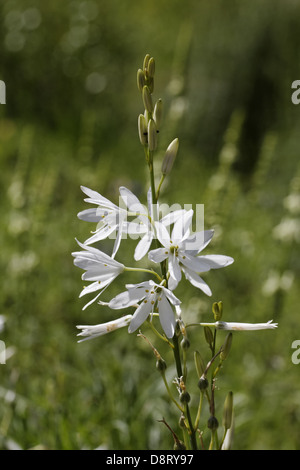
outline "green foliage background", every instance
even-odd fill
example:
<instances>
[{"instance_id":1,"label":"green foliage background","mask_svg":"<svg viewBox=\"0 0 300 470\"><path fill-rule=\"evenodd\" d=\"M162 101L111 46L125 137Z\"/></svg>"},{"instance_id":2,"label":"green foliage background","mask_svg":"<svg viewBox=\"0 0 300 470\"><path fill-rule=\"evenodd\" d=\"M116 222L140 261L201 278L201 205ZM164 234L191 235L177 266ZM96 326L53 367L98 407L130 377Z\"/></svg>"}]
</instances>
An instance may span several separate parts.
<instances>
[{"instance_id":1,"label":"green foliage background","mask_svg":"<svg viewBox=\"0 0 300 470\"><path fill-rule=\"evenodd\" d=\"M217 231L209 250L235 257L235 263L230 268L210 273L205 277L214 294L209 299L188 284L178 288L176 294L183 300L185 318L211 322L211 302L223 300L225 321L262 322L272 319L280 324L276 331L234 333L232 350L218 382L217 402L221 408L228 390L234 391L235 415L234 449L300 449L300 365L292 364L292 342L300 337L299 305L300 177L299 154L300 107L291 104L291 83L300 77L300 7L297 1L273 0L156 1L76 0L69 1L7 0L0 5L0 78L6 82L7 104L0 106L1 268L1 338L6 344L7 363L0 366L0 449L31 448L60 449L172 449L172 437L158 420L163 418L176 429L177 415L170 407L150 349L141 339L122 330L97 340L77 344L76 325L100 323L111 319L111 312L96 305L82 312L80 271L73 267L71 253L76 247L75 237L85 241L92 226L77 219L77 212L86 208L79 185L89 186L117 203L119 185L128 186L144 201L148 183L142 148L137 137L137 115L144 110L136 86L136 71L148 52L156 58L157 72L154 95L165 103L165 121L160 137L158 161L172 138L180 139L179 156L162 195L163 203L205 204L205 227ZM190 341L208 358L209 352L201 330L193 330ZM125 282L141 282L141 278L125 276L112 285L109 296L121 291ZM117 258L125 262L131 258L134 243ZM172 360L167 351L160 349L168 364ZM152 338L145 325L143 332Z\"/></svg>"}]
</instances>

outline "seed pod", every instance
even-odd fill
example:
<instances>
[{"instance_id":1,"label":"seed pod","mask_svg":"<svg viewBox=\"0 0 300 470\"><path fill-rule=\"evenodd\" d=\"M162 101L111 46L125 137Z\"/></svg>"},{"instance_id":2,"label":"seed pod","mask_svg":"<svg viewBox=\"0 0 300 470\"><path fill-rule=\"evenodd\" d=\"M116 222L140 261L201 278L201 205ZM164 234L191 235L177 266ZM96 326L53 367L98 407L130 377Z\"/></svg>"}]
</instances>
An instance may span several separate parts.
<instances>
[{"instance_id":1,"label":"seed pod","mask_svg":"<svg viewBox=\"0 0 300 470\"><path fill-rule=\"evenodd\" d=\"M164 372L166 370L167 366L166 362L161 358L159 358L156 363L156 369L160 372Z\"/></svg>"},{"instance_id":2,"label":"seed pod","mask_svg":"<svg viewBox=\"0 0 300 470\"><path fill-rule=\"evenodd\" d=\"M179 398L182 404L183 403L189 403L190 399L190 394L185 390L181 392Z\"/></svg>"},{"instance_id":3,"label":"seed pod","mask_svg":"<svg viewBox=\"0 0 300 470\"><path fill-rule=\"evenodd\" d=\"M216 431L218 428L219 424L217 418L214 416L212 414L208 420L207 424L208 428L212 430L212 431Z\"/></svg>"},{"instance_id":4,"label":"seed pod","mask_svg":"<svg viewBox=\"0 0 300 470\"><path fill-rule=\"evenodd\" d=\"M206 390L208 387L209 383L207 379L204 375L202 375L199 380L198 383L198 389L199 387L200 391L202 391Z\"/></svg>"}]
</instances>

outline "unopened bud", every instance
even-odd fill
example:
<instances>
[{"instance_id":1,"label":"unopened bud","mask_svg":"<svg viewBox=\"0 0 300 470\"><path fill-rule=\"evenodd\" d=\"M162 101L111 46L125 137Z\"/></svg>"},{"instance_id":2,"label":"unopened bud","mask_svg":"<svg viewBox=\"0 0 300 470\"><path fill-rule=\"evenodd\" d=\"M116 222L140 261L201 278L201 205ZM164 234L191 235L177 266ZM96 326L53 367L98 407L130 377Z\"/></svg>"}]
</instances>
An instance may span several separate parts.
<instances>
[{"instance_id":1,"label":"unopened bud","mask_svg":"<svg viewBox=\"0 0 300 470\"><path fill-rule=\"evenodd\" d=\"M158 132L160 128L162 120L162 108L163 108L161 99L159 99L156 103L154 107L153 118L156 124L157 130Z\"/></svg>"},{"instance_id":2,"label":"unopened bud","mask_svg":"<svg viewBox=\"0 0 300 470\"><path fill-rule=\"evenodd\" d=\"M140 69L138 69L137 74L137 86L140 92L142 92L143 88L145 85L145 77L144 72Z\"/></svg>"},{"instance_id":3,"label":"unopened bud","mask_svg":"<svg viewBox=\"0 0 300 470\"><path fill-rule=\"evenodd\" d=\"M231 425L232 425L233 405L233 393L231 392L229 392L225 400L224 406L223 417L223 425L225 429L226 430L230 429Z\"/></svg>"},{"instance_id":4,"label":"unopened bud","mask_svg":"<svg viewBox=\"0 0 300 470\"><path fill-rule=\"evenodd\" d=\"M166 151L164 159L162 163L162 166L161 171L163 175L166 175L170 173L172 169L178 150L179 144L178 137L171 142Z\"/></svg>"},{"instance_id":5,"label":"unopened bud","mask_svg":"<svg viewBox=\"0 0 300 470\"><path fill-rule=\"evenodd\" d=\"M144 59L143 66L143 70L146 71L147 71L148 65L150 59L150 55L148 54L147 53Z\"/></svg>"},{"instance_id":6,"label":"unopened bud","mask_svg":"<svg viewBox=\"0 0 300 470\"><path fill-rule=\"evenodd\" d=\"M145 115L140 114L138 118L138 130L140 141L142 145L146 145L148 140L147 137L148 134L146 120L144 116Z\"/></svg>"},{"instance_id":7,"label":"unopened bud","mask_svg":"<svg viewBox=\"0 0 300 470\"><path fill-rule=\"evenodd\" d=\"M149 87L145 85L143 88L142 93L143 102L146 110L150 113L154 112L153 111L153 104L151 95Z\"/></svg>"},{"instance_id":8,"label":"unopened bud","mask_svg":"<svg viewBox=\"0 0 300 470\"><path fill-rule=\"evenodd\" d=\"M149 149L150 151L154 151L156 149L157 145L157 134L155 121L152 119L150 119L148 125L148 143Z\"/></svg>"},{"instance_id":9,"label":"unopened bud","mask_svg":"<svg viewBox=\"0 0 300 470\"><path fill-rule=\"evenodd\" d=\"M147 66L148 76L153 78L154 77L155 69L155 61L153 57L151 57L148 62Z\"/></svg>"},{"instance_id":10,"label":"unopened bud","mask_svg":"<svg viewBox=\"0 0 300 470\"><path fill-rule=\"evenodd\" d=\"M226 337L225 341L221 348L221 350L220 357L223 362L226 358L227 358L231 347L232 341L232 332L230 332Z\"/></svg>"},{"instance_id":11,"label":"unopened bud","mask_svg":"<svg viewBox=\"0 0 300 470\"><path fill-rule=\"evenodd\" d=\"M223 309L223 305L222 301L218 302L214 302L212 308L212 313L213 311L215 321L220 321L222 317Z\"/></svg>"},{"instance_id":12,"label":"unopened bud","mask_svg":"<svg viewBox=\"0 0 300 470\"><path fill-rule=\"evenodd\" d=\"M214 416L212 414L208 420L207 424L208 428L212 430L212 431L216 431L218 428L219 424L217 418Z\"/></svg>"}]
</instances>

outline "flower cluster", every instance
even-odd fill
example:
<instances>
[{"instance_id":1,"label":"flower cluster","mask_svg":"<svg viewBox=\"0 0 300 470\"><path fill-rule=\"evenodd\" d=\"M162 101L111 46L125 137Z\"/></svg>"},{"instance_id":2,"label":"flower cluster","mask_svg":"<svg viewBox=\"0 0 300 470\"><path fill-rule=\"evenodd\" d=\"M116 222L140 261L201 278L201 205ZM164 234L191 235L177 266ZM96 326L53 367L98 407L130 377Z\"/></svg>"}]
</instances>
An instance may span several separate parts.
<instances>
[{"instance_id":1,"label":"flower cluster","mask_svg":"<svg viewBox=\"0 0 300 470\"><path fill-rule=\"evenodd\" d=\"M136 331L147 318L157 313L166 336L170 338L174 335L175 325L175 316L172 308L181 303L173 292L182 278L182 273L191 284L210 296L211 292L209 286L198 274L230 265L233 261L232 257L221 255L199 255L209 243L213 236L213 230L191 233L193 210L179 210L170 212L158 221L154 221L152 204L149 200L147 209L130 190L124 187L120 187L120 196L126 208L117 206L97 192L83 186L82 191L89 196L86 201L95 205L95 208L84 210L77 215L80 219L91 222L99 222L93 235L83 243L77 242L82 249L73 253L75 265L85 271L81 279L92 282L82 290L80 296L96 292L96 295L84 308L99 298L102 293L122 272L136 269L125 266L115 259L121 243L123 233L129 234L140 235L141 238L137 244L134 255L135 260L139 260L148 255L149 260L158 267L163 263L165 273L160 275L154 268L153 272L160 282L156 283L152 279L135 285L126 285L127 290L106 303L112 309L124 309L130 307L136 307L135 312L130 319L129 332ZM111 256L90 245L111 236L115 232L115 242ZM128 315L125 321L119 320L114 322L115 328L126 326L128 322ZM95 329L96 333L88 336L93 337L107 331L98 324ZM129 222L129 216L134 216L136 220ZM159 247L151 249L153 241ZM87 330L88 326L80 326L83 331Z\"/></svg>"},{"instance_id":2,"label":"flower cluster","mask_svg":"<svg viewBox=\"0 0 300 470\"><path fill-rule=\"evenodd\" d=\"M85 271L81 279L92 282L82 290L80 297L89 294L97 294L83 307L85 308L97 300L99 304L104 304L113 309L135 308L135 312L108 323L92 326L77 326L82 330L81 335L91 338L127 325L129 333L136 331L146 319L158 314L164 334L169 338L174 336L176 317L180 318L180 301L173 292L184 278L206 295L212 296L211 289L199 274L231 265L234 260L230 256L210 254L204 256L202 252L210 242L214 233L213 229L194 233L191 229L195 211L182 209L171 211L160 218L160 210L158 200L162 183L171 170L178 152L179 142L177 138L172 141L167 148L161 166L161 179L157 188L155 187L153 154L157 147L158 137L162 119L162 102L160 98L154 105L152 100L155 66L154 59L147 54L143 64L143 69L139 69L137 75L137 83L145 109L138 117L138 135L144 150L150 178L150 187L147 194L147 204L143 204L130 190L123 186L119 188L120 198L118 206L94 190L81 186L82 190L87 197L84 202L92 204L92 208L81 211L78 215L79 219L97 224L95 232L83 243L77 242L83 250L74 252L74 264ZM107 302L98 300L100 296L119 275L126 271L142 271L152 276L149 280L135 285L126 285L126 291ZM153 265L153 269L130 267L126 266L115 259L118 253L123 238L132 236L140 238L134 252L134 261L141 261L146 255ZM111 255L105 253L92 245L109 237L115 240ZM219 322L214 327L226 329L225 323ZM274 327L268 323L260 325L260 329ZM247 329L253 329L250 324Z\"/></svg>"}]
</instances>

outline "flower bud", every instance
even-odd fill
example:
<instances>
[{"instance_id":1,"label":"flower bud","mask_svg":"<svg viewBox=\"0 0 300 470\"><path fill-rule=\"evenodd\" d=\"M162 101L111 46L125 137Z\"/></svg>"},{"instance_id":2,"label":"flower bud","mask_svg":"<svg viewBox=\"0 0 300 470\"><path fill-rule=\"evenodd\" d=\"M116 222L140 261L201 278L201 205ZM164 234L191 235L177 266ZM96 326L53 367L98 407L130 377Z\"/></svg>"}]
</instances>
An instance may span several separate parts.
<instances>
[{"instance_id":1,"label":"flower bud","mask_svg":"<svg viewBox=\"0 0 300 470\"><path fill-rule=\"evenodd\" d=\"M159 130L161 125L162 119L162 101L160 98L156 103L154 107L153 118L156 124L157 130L158 132Z\"/></svg>"},{"instance_id":2,"label":"flower bud","mask_svg":"<svg viewBox=\"0 0 300 470\"><path fill-rule=\"evenodd\" d=\"M220 321L222 317L223 309L223 305L222 301L218 302L214 302L212 308L212 309L214 316L215 321Z\"/></svg>"},{"instance_id":3,"label":"flower bud","mask_svg":"<svg viewBox=\"0 0 300 470\"><path fill-rule=\"evenodd\" d=\"M157 138L156 125L154 120L152 119L150 119L148 125L148 143L149 149L150 151L154 151L156 149L157 145Z\"/></svg>"},{"instance_id":4,"label":"flower bud","mask_svg":"<svg viewBox=\"0 0 300 470\"><path fill-rule=\"evenodd\" d=\"M153 110L153 104L151 95L149 87L146 85L145 85L142 90L142 95L143 101L145 108L148 112L152 114Z\"/></svg>"},{"instance_id":5,"label":"flower bud","mask_svg":"<svg viewBox=\"0 0 300 470\"><path fill-rule=\"evenodd\" d=\"M142 145L146 145L148 141L147 136L148 135L147 128L146 120L144 116L145 115L140 114L138 118L138 130L140 141Z\"/></svg>"},{"instance_id":6,"label":"flower bud","mask_svg":"<svg viewBox=\"0 0 300 470\"><path fill-rule=\"evenodd\" d=\"M145 77L144 72L140 69L138 69L137 74L137 86L140 92L142 92L143 88L145 85Z\"/></svg>"},{"instance_id":7,"label":"flower bud","mask_svg":"<svg viewBox=\"0 0 300 470\"><path fill-rule=\"evenodd\" d=\"M208 428L212 430L212 431L216 431L218 428L219 424L217 418L214 416L212 414L208 420L207 424Z\"/></svg>"},{"instance_id":8,"label":"flower bud","mask_svg":"<svg viewBox=\"0 0 300 470\"><path fill-rule=\"evenodd\" d=\"M154 77L155 69L155 61L153 57L151 57L148 62L147 66L148 76L152 78Z\"/></svg>"},{"instance_id":9,"label":"flower bud","mask_svg":"<svg viewBox=\"0 0 300 470\"><path fill-rule=\"evenodd\" d=\"M233 405L233 393L231 392L229 392L225 400L224 406L223 417L223 425L225 429L226 430L230 429L231 425L232 425Z\"/></svg>"},{"instance_id":10,"label":"flower bud","mask_svg":"<svg viewBox=\"0 0 300 470\"><path fill-rule=\"evenodd\" d=\"M232 333L230 332L226 337L225 341L221 348L221 350L220 357L223 362L226 358L227 358L231 347L232 341Z\"/></svg>"},{"instance_id":11,"label":"flower bud","mask_svg":"<svg viewBox=\"0 0 300 470\"><path fill-rule=\"evenodd\" d=\"M164 159L162 163L162 166L161 171L163 175L166 175L170 173L172 169L174 161L175 161L178 150L179 142L177 137L176 139L175 139L171 142L166 151Z\"/></svg>"},{"instance_id":12,"label":"flower bud","mask_svg":"<svg viewBox=\"0 0 300 470\"><path fill-rule=\"evenodd\" d=\"M148 67L148 64L150 59L150 55L148 54L147 53L144 59L143 66L143 70L146 71L147 71Z\"/></svg>"}]
</instances>

